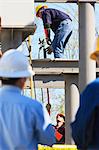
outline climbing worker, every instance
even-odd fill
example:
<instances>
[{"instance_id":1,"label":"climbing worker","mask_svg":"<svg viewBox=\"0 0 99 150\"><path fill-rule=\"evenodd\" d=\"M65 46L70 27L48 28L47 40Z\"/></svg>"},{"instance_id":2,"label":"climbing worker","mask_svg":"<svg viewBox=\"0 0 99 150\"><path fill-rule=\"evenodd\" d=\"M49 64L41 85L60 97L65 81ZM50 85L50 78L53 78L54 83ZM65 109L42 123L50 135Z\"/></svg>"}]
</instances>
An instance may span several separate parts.
<instances>
[{"instance_id":1,"label":"climbing worker","mask_svg":"<svg viewBox=\"0 0 99 150\"><path fill-rule=\"evenodd\" d=\"M64 58L64 50L69 39L72 33L72 20L69 15L59 10L51 8L46 7L48 6L42 5L41 4L36 7L36 16L41 18L43 22L46 38L47 43L50 45L47 50L48 52L48 54L54 53L54 58ZM51 41L50 33L50 29L55 33L53 41Z\"/></svg>"},{"instance_id":2,"label":"climbing worker","mask_svg":"<svg viewBox=\"0 0 99 150\"><path fill-rule=\"evenodd\" d=\"M60 114L57 114L56 118L56 122L57 122L55 126L54 125L55 131L56 143L59 144L65 144L65 118L64 114L58 113Z\"/></svg>"},{"instance_id":3,"label":"climbing worker","mask_svg":"<svg viewBox=\"0 0 99 150\"><path fill-rule=\"evenodd\" d=\"M99 150L99 78L97 78L86 86L84 90L81 94L80 99L80 105L77 112L74 122L71 123L72 132L72 136L76 145L79 150ZM96 42L98 45L96 46L96 50L92 53L90 57L97 62L97 63L99 66L99 36L96 41L98 42Z\"/></svg>"},{"instance_id":4,"label":"climbing worker","mask_svg":"<svg viewBox=\"0 0 99 150\"><path fill-rule=\"evenodd\" d=\"M36 100L30 98L23 95L22 92L25 83L27 79L28 78L34 75L34 73L30 65L29 66L28 58L24 56L24 54L17 50L13 49L6 51L2 56L0 60L0 78L2 83L2 87L0 89L0 150L13 150L17 149L24 150L38 150L37 145L40 144L48 145L50 146L55 143L54 130L52 125L51 124L49 116L46 109L41 103Z\"/></svg>"}]
</instances>

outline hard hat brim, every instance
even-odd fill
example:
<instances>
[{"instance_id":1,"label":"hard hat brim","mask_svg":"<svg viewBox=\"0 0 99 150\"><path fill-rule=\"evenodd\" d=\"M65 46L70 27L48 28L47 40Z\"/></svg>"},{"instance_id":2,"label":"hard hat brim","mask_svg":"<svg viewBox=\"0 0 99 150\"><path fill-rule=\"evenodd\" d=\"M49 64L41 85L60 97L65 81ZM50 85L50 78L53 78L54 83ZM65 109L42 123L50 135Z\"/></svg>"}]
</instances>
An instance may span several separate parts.
<instances>
[{"instance_id":1,"label":"hard hat brim","mask_svg":"<svg viewBox=\"0 0 99 150\"><path fill-rule=\"evenodd\" d=\"M17 78L26 77L30 77L36 74L35 73L33 70L29 70L27 71L21 71L17 73L18 72L1 72L0 70L0 77L11 78Z\"/></svg>"},{"instance_id":2,"label":"hard hat brim","mask_svg":"<svg viewBox=\"0 0 99 150\"><path fill-rule=\"evenodd\" d=\"M97 56L98 54L99 56L99 51L94 51L96 52L93 52L90 56L91 59L96 60Z\"/></svg>"}]
</instances>

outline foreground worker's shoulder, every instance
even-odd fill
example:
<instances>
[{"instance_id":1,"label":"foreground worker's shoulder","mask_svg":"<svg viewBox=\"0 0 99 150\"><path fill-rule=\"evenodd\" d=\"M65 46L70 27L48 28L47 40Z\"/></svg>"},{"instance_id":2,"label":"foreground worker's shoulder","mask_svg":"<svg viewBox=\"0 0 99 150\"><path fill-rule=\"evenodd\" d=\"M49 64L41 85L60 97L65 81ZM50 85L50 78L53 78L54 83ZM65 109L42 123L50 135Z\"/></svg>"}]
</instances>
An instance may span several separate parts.
<instances>
[{"instance_id":1,"label":"foreground worker's shoulder","mask_svg":"<svg viewBox=\"0 0 99 150\"><path fill-rule=\"evenodd\" d=\"M81 98L82 99L86 99L86 97L90 97L91 99L93 95L94 96L99 90L99 78L98 78L94 80L93 81L86 85L85 89L82 91L80 99ZM87 99L88 99L89 98L87 98Z\"/></svg>"},{"instance_id":2,"label":"foreground worker's shoulder","mask_svg":"<svg viewBox=\"0 0 99 150\"><path fill-rule=\"evenodd\" d=\"M37 112L37 114L42 114L42 115L46 114L47 115L48 114L46 109L43 104L39 101L35 99L29 98L31 97L23 96L24 97L23 100L24 105L29 108L29 109L33 114L33 112Z\"/></svg>"},{"instance_id":3,"label":"foreground worker's shoulder","mask_svg":"<svg viewBox=\"0 0 99 150\"><path fill-rule=\"evenodd\" d=\"M30 105L32 108L32 106L39 107L37 106L42 106L41 102L40 102L37 100L30 97L24 96L23 94L24 99L23 97L24 101L25 104L26 102L26 105Z\"/></svg>"},{"instance_id":4,"label":"foreground worker's shoulder","mask_svg":"<svg viewBox=\"0 0 99 150\"><path fill-rule=\"evenodd\" d=\"M50 120L49 114L48 113L46 109L42 103L35 99L30 98L25 96L23 96L22 102L25 107L27 108L30 113L34 115L35 114L37 119L38 116L38 118L41 117L43 119L47 120L47 122L49 125L51 121Z\"/></svg>"},{"instance_id":5,"label":"foreground worker's shoulder","mask_svg":"<svg viewBox=\"0 0 99 150\"><path fill-rule=\"evenodd\" d=\"M94 80L87 85L86 88L90 90L96 90L94 89L99 90L98 87L99 89L99 78L98 78Z\"/></svg>"}]
</instances>

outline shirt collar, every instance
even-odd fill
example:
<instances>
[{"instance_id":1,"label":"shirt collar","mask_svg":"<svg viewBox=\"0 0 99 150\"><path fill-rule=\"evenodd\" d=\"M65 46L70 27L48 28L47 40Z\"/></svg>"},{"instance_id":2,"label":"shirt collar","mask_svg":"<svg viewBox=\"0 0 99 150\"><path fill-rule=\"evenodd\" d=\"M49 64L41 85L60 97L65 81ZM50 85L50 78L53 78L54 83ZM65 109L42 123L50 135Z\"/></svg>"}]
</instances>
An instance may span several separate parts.
<instances>
[{"instance_id":1,"label":"shirt collar","mask_svg":"<svg viewBox=\"0 0 99 150\"><path fill-rule=\"evenodd\" d=\"M2 91L3 90L16 92L22 93L22 89L19 88L19 87L11 85L5 85L1 86Z\"/></svg>"}]
</instances>

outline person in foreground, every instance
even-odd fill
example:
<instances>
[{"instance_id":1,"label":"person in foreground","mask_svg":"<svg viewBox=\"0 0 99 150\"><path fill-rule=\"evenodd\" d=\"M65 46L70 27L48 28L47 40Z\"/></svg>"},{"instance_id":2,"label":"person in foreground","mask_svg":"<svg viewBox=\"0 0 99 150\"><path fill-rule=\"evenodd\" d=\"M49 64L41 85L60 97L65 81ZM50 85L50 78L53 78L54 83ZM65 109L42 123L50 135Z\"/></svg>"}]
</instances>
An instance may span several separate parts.
<instances>
[{"instance_id":1,"label":"person in foreground","mask_svg":"<svg viewBox=\"0 0 99 150\"><path fill-rule=\"evenodd\" d=\"M83 150L99 150L99 78L96 79L87 85L85 89L82 93L80 99L80 105L76 115L75 121L71 123L72 132L72 136L76 145L77 145L78 149ZM98 50L91 54L91 59L97 60L96 61L99 66L99 48Z\"/></svg>"},{"instance_id":2,"label":"person in foreground","mask_svg":"<svg viewBox=\"0 0 99 150\"><path fill-rule=\"evenodd\" d=\"M54 53L54 58L64 58L64 50L68 41L71 36L72 32L72 20L69 15L59 10L51 8L49 8L45 5L41 5L41 4L36 7L36 16L42 19L44 27L45 34L46 36L46 40L48 44L49 45L50 45L47 50L48 52L48 54ZM54 38L52 42L51 40L51 31L53 31L54 35Z\"/></svg>"},{"instance_id":3,"label":"person in foreground","mask_svg":"<svg viewBox=\"0 0 99 150\"><path fill-rule=\"evenodd\" d=\"M38 144L40 144L52 146L55 142L54 130L52 125L48 114L47 111L41 103L34 99L32 99L23 95L23 89L27 78L34 74L34 73L30 65L29 66L28 58L26 57L20 52L14 49L10 49L12 50L9 50L3 54L0 60L0 78L2 82L2 86L0 88L0 150L37 150L38 148Z\"/></svg>"}]
</instances>

